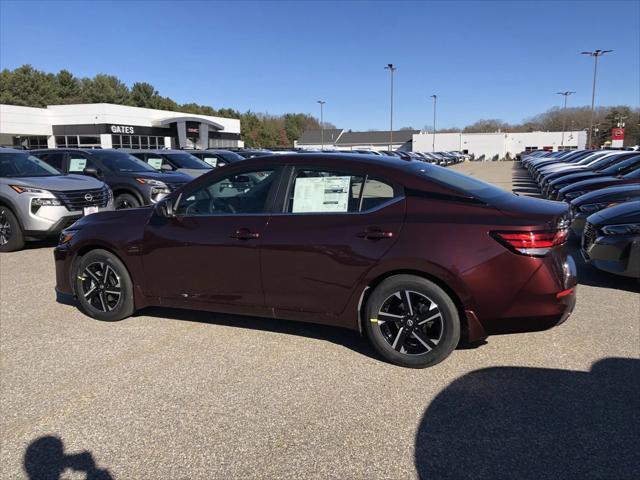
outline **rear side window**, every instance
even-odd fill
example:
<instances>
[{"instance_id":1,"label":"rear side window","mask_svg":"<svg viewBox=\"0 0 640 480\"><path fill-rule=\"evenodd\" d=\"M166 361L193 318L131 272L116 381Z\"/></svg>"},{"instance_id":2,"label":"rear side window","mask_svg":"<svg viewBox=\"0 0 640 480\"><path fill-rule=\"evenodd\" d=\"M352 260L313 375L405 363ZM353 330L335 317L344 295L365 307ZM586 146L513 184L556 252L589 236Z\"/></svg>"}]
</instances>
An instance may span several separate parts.
<instances>
[{"instance_id":1,"label":"rear side window","mask_svg":"<svg viewBox=\"0 0 640 480\"><path fill-rule=\"evenodd\" d=\"M361 175L356 175L346 172L305 169L296 171L294 182L289 195L287 209L287 213L350 213L371 210L392 199L396 196L393 186L385 181Z\"/></svg>"},{"instance_id":2,"label":"rear side window","mask_svg":"<svg viewBox=\"0 0 640 480\"><path fill-rule=\"evenodd\" d=\"M437 182L456 190L463 194L477 199L485 203L489 203L494 200L514 195L491 184L479 180L467 175L459 173L450 169L422 163L412 162L407 164L407 168L413 171L417 176Z\"/></svg>"}]
</instances>

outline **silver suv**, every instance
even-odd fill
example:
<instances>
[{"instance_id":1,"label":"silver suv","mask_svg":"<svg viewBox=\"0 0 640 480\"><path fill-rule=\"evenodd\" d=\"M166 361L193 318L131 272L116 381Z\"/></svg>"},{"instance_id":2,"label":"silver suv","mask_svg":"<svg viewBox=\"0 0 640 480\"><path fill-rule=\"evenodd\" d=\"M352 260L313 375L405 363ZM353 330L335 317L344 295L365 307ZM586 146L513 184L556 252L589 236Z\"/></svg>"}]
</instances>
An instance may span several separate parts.
<instances>
[{"instance_id":1,"label":"silver suv","mask_svg":"<svg viewBox=\"0 0 640 480\"><path fill-rule=\"evenodd\" d=\"M24 151L4 148L0 148L0 252L6 252L22 249L25 240L55 236L82 216L100 211L113 209L113 200L111 190L101 181L84 175L64 175L46 163Z\"/></svg>"}]
</instances>

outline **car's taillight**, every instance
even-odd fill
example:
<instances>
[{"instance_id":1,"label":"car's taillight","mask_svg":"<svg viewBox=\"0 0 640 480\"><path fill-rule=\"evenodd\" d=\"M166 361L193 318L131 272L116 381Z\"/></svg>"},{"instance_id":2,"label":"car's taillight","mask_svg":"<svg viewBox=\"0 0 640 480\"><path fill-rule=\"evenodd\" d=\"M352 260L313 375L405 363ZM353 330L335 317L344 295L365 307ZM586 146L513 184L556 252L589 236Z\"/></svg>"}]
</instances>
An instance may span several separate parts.
<instances>
[{"instance_id":1,"label":"car's taillight","mask_svg":"<svg viewBox=\"0 0 640 480\"><path fill-rule=\"evenodd\" d=\"M513 251L523 255L534 256L544 256L554 247L564 244L567 240L569 232L568 228L561 228L561 229L550 231L521 231L515 232L497 231L491 232L491 236Z\"/></svg>"}]
</instances>

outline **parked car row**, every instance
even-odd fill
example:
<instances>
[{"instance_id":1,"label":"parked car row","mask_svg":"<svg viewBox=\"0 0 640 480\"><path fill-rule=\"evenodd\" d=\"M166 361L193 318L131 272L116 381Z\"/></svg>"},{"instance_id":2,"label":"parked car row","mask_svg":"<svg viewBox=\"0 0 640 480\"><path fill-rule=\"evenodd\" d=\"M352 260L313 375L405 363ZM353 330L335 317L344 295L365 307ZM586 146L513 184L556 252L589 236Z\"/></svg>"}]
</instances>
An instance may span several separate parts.
<instances>
[{"instance_id":1,"label":"parked car row","mask_svg":"<svg viewBox=\"0 0 640 480\"><path fill-rule=\"evenodd\" d=\"M623 150L575 150L567 152L534 152L522 158L522 163L538 186L542 195L548 199L564 201L570 204L573 233L581 238L581 250L586 260L596 268L616 274L640 279L640 152Z\"/></svg>"}]
</instances>

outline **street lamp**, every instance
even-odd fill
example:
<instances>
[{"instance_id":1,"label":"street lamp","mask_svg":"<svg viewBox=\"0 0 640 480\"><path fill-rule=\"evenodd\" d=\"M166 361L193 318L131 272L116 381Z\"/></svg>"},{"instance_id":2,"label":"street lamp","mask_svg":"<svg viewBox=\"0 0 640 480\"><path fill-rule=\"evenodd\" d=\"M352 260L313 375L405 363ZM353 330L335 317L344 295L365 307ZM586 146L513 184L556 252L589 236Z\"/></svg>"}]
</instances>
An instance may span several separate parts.
<instances>
[{"instance_id":1,"label":"street lamp","mask_svg":"<svg viewBox=\"0 0 640 480\"><path fill-rule=\"evenodd\" d=\"M557 92L557 94L562 95L564 96L563 117L563 123L562 121L563 127L561 141L561 147L564 147L564 139L566 127L566 115L567 101L567 97L572 94L577 93L573 91L565 91L563 92Z\"/></svg>"},{"instance_id":2,"label":"street lamp","mask_svg":"<svg viewBox=\"0 0 640 480\"><path fill-rule=\"evenodd\" d=\"M432 152L435 152L435 146L436 126L436 111L437 95L435 94L430 96L430 98L433 98L433 131L432 148Z\"/></svg>"},{"instance_id":3,"label":"street lamp","mask_svg":"<svg viewBox=\"0 0 640 480\"><path fill-rule=\"evenodd\" d=\"M389 151L393 150L392 149L393 141L393 73L397 68L393 64L389 63L384 68L390 70L390 80L391 78L390 87L390 136Z\"/></svg>"},{"instance_id":4,"label":"street lamp","mask_svg":"<svg viewBox=\"0 0 640 480\"><path fill-rule=\"evenodd\" d=\"M327 101L318 100L317 102L320 106L320 116L321 136L321 150L324 150L324 132L323 111L323 106L326 102Z\"/></svg>"},{"instance_id":5,"label":"street lamp","mask_svg":"<svg viewBox=\"0 0 640 480\"><path fill-rule=\"evenodd\" d=\"M588 55L594 57L594 68L593 83L592 94L591 113L590 126L588 134L587 144L590 149L591 143L591 137L593 128L594 114L595 95L596 85L597 67L598 63L598 57L602 56L607 53L613 52L613 50L602 50L598 49L592 52L590 51L584 51L580 54Z\"/></svg>"}]
</instances>

